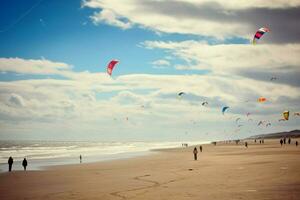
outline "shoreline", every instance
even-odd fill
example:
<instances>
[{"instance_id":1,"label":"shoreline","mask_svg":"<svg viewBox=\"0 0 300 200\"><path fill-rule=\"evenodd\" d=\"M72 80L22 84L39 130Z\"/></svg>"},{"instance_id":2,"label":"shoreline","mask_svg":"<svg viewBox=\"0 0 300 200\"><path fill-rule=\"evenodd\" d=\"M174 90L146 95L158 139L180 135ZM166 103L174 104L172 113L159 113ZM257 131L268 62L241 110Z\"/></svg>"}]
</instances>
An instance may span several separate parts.
<instances>
[{"instance_id":1,"label":"shoreline","mask_svg":"<svg viewBox=\"0 0 300 200\"><path fill-rule=\"evenodd\" d=\"M143 148L139 146L133 146L135 147L139 147L135 150L129 149L127 150L129 151L123 150L125 152L118 152L114 153L114 152L109 153L107 152L103 153L101 152L97 153L93 152L93 154L86 154L77 152L79 156L74 156L58 157L54 157L59 155L53 154L53 158L32 158L25 156L28 161L28 170L42 170L49 167L54 166L59 166L76 164L80 164L79 154L84 158L82 159L83 163L93 163L114 160L125 159L135 157L143 156L149 154L156 153L161 150L172 148L184 148L178 145L182 142L163 142L161 146L159 142L138 142L134 143L128 142L128 144L133 144L137 145L139 143L144 144L142 143L153 145L152 147L150 146ZM13 171L23 171L23 168L21 164L23 157L16 158L12 152L12 157L14 158ZM8 169L8 165L5 160L5 162L0 164L0 173L4 173ZM204 144L211 143L208 141L199 141L199 143ZM68 141L59 141L58 143L71 143L72 145L72 141L66 142ZM175 143L171 146L165 146L164 147L165 143ZM33 144L36 145L37 141L34 141ZM83 142L83 144L88 144L87 142ZM21 141L16 141L17 144ZM28 146L34 149L35 147ZM66 150L66 155L69 152ZM102 144L109 144L106 142ZM80 142L75 143L78 145ZM33 141L27 141L29 143ZM31 155L35 155L32 152ZM45 141L43 142L40 143L45 143ZM56 141L53 143L57 143ZM179 146L175 146L175 144Z\"/></svg>"}]
</instances>

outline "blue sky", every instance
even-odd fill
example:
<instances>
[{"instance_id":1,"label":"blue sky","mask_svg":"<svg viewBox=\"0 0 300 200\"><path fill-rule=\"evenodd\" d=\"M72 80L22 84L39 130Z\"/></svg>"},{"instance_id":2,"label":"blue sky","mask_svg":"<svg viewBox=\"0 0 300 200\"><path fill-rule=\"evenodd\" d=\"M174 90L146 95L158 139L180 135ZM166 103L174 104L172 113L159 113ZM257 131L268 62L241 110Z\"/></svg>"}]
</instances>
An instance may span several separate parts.
<instances>
[{"instance_id":1,"label":"blue sky","mask_svg":"<svg viewBox=\"0 0 300 200\"><path fill-rule=\"evenodd\" d=\"M291 0L287 1L279 1L275 4L262 1L258 3L210 1L173 1L127 0L120 2L113 0L67 0L63 1L30 0L26 1L2 1L0 9L0 102L0 123L3 128L0 133L2 139L65 139L132 140L209 140L248 136L252 134L286 130L297 128L297 118L292 115L300 110L299 103L299 54L300 50L298 28L293 25L297 18L297 13L292 17L288 14L299 9L299 2ZM271 32L265 35L255 47L250 42L256 30L266 25L270 26ZM114 58L120 60L111 78L105 73L107 63ZM283 123L277 123L285 109L290 110L292 119ZM227 105L231 107L227 117L220 116L220 108ZM273 127L257 127L258 121L272 122ZM255 101L261 96L267 96L268 103L261 105ZM244 115L250 111L253 115L253 123ZM177 94L183 90L186 94L179 100ZM235 119L241 117L244 124L236 124ZM201 104L205 100L209 102L208 108L204 108ZM291 34L289 38L285 38L284 30ZM269 82L272 76L277 76L276 81ZM129 117L132 121L123 120ZM282 24L281 20L288 20Z\"/></svg>"},{"instance_id":2,"label":"blue sky","mask_svg":"<svg viewBox=\"0 0 300 200\"><path fill-rule=\"evenodd\" d=\"M204 37L189 35L172 34L164 33L158 34L152 31L135 27L129 30L124 30L104 24L96 27L88 17L95 11L87 8L81 8L81 0L57 1L48 1L32 0L30 1L16 3L13 1L6 2L1 8L1 30L5 30L1 34L0 41L2 45L0 51L1 57L19 57L31 59L36 59L45 58L51 60L56 60L65 62L73 66L75 71L79 71L88 70L92 72L101 71L111 59L118 58L122 63L122 68L115 71L116 75L134 73L155 73L158 71L152 68L151 61L159 59L166 55L162 50L150 51L144 48L139 47L139 44L147 40L169 40L180 41L190 39L200 39ZM170 69L165 69L159 73L170 73L175 74L188 72L180 72ZM36 5L26 16L20 19L33 5Z\"/></svg>"}]
</instances>

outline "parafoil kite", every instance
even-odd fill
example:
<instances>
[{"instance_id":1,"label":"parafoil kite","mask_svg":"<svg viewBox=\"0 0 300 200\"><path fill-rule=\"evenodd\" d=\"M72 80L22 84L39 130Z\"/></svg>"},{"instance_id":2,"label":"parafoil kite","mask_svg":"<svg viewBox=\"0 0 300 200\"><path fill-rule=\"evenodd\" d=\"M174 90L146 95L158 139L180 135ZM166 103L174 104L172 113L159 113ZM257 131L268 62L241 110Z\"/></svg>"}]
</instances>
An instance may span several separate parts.
<instances>
[{"instance_id":1,"label":"parafoil kite","mask_svg":"<svg viewBox=\"0 0 300 200\"><path fill-rule=\"evenodd\" d=\"M284 111L283 114L283 116L285 120L289 120L289 111Z\"/></svg>"},{"instance_id":2,"label":"parafoil kite","mask_svg":"<svg viewBox=\"0 0 300 200\"><path fill-rule=\"evenodd\" d=\"M208 105L208 102L204 102L203 101L202 106Z\"/></svg>"},{"instance_id":3,"label":"parafoil kite","mask_svg":"<svg viewBox=\"0 0 300 200\"><path fill-rule=\"evenodd\" d=\"M260 97L260 99L259 97L257 101L261 103L265 102L267 99L264 97Z\"/></svg>"},{"instance_id":4,"label":"parafoil kite","mask_svg":"<svg viewBox=\"0 0 300 200\"><path fill-rule=\"evenodd\" d=\"M179 94L178 92L178 96L181 96L185 94L184 92L180 92Z\"/></svg>"},{"instance_id":5,"label":"parafoil kite","mask_svg":"<svg viewBox=\"0 0 300 200\"><path fill-rule=\"evenodd\" d=\"M225 111L230 108L227 106L226 106L222 108L222 113L224 116Z\"/></svg>"},{"instance_id":6,"label":"parafoil kite","mask_svg":"<svg viewBox=\"0 0 300 200\"><path fill-rule=\"evenodd\" d=\"M271 76L270 81L277 80L277 77L272 77Z\"/></svg>"},{"instance_id":7,"label":"parafoil kite","mask_svg":"<svg viewBox=\"0 0 300 200\"><path fill-rule=\"evenodd\" d=\"M120 62L117 60L114 60L110 61L110 62L107 66L107 72L111 77L112 73L112 72L116 64Z\"/></svg>"},{"instance_id":8,"label":"parafoil kite","mask_svg":"<svg viewBox=\"0 0 300 200\"><path fill-rule=\"evenodd\" d=\"M259 121L258 125L257 126L263 125L265 123L263 121Z\"/></svg>"},{"instance_id":9,"label":"parafoil kite","mask_svg":"<svg viewBox=\"0 0 300 200\"><path fill-rule=\"evenodd\" d=\"M254 36L253 40L253 44L256 44L256 40L259 40L266 32L270 32L270 29L266 27L261 27L263 28L258 29Z\"/></svg>"}]
</instances>

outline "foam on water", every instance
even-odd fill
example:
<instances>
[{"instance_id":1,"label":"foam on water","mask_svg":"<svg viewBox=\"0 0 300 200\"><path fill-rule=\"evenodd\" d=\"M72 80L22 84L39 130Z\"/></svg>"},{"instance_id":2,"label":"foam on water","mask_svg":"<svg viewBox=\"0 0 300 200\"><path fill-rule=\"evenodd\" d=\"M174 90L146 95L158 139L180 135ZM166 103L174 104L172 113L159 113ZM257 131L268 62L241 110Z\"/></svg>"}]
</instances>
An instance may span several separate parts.
<instances>
[{"instance_id":1,"label":"foam on water","mask_svg":"<svg viewBox=\"0 0 300 200\"><path fill-rule=\"evenodd\" d=\"M20 163L25 156L30 164L36 168L43 166L78 163L79 155L82 155L84 162L92 162L110 159L114 159L127 157L141 155L141 152L148 152L149 150L156 149L180 147L182 143L188 143L188 145L209 143L210 142L196 141L191 142L187 141L181 142L86 142L44 141L0 141L0 170L6 170L8 157L11 156L14 158L14 167L17 163L18 165L17 169L21 169Z\"/></svg>"}]
</instances>

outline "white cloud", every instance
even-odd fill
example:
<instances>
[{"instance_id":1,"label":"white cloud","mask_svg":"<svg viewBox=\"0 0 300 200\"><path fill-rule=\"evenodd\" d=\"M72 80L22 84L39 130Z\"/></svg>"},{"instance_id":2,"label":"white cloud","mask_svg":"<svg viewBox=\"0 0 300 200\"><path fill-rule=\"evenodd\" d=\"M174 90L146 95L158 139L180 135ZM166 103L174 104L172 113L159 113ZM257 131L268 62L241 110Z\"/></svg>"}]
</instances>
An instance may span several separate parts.
<instances>
[{"instance_id":1,"label":"white cloud","mask_svg":"<svg viewBox=\"0 0 300 200\"><path fill-rule=\"evenodd\" d=\"M71 69L71 66L67 64L59 62L54 62L47 60L43 59L39 60L33 60L31 59L27 60L20 58L0 58L0 71L5 72L13 72L25 74L41 74L45 75L50 74L60 74Z\"/></svg>"},{"instance_id":2,"label":"white cloud","mask_svg":"<svg viewBox=\"0 0 300 200\"><path fill-rule=\"evenodd\" d=\"M279 71L284 72L293 71L291 72L299 71L300 59L300 44L270 45L228 44L209 45L202 42L192 41L174 42L152 41L146 41L144 44L146 48L153 49L163 49L177 57L190 63L194 62L194 65L179 65L175 67L178 69L184 70L188 69L211 70L215 73L226 74L237 74L238 71L245 70L270 71L274 72Z\"/></svg>"},{"instance_id":3,"label":"white cloud","mask_svg":"<svg viewBox=\"0 0 300 200\"><path fill-rule=\"evenodd\" d=\"M16 94L12 93L14 94L11 94L8 100L9 105L21 107L25 106L24 100L21 95Z\"/></svg>"},{"instance_id":4,"label":"white cloud","mask_svg":"<svg viewBox=\"0 0 300 200\"><path fill-rule=\"evenodd\" d=\"M103 9L103 10L99 12L94 14L91 18L95 24L104 23L114 26L121 27L119 28L126 29L131 28L131 26L132 26L130 22L125 22L120 19L122 18L118 16L111 10L107 9Z\"/></svg>"},{"instance_id":5,"label":"white cloud","mask_svg":"<svg viewBox=\"0 0 300 200\"><path fill-rule=\"evenodd\" d=\"M300 97L298 88L276 83L259 81L238 76L202 75L161 75L139 74L124 75L111 79L108 75L88 72L75 72L70 69L63 75L68 76L68 80L43 79L0 82L0 124L5 123L5 129L1 130L0 134L7 132L20 132L24 131L33 132L38 135L47 127L50 127L44 131L50 134L71 132L75 134L86 133L92 133L101 138L152 138L154 133L169 134L169 138L174 138L189 130L191 136L197 136L199 131L204 132L210 130L233 129L235 124L230 123L237 116L244 117L244 113L251 111L255 119L268 118L276 123L283 109L289 108L291 112L299 108L298 101ZM232 108L225 117L219 114L222 105L228 105ZM260 96L268 97L270 103L262 104L257 104L255 99ZM178 99L177 94L181 91L187 92L183 98ZM200 106L203 100L210 102L208 107ZM289 99L286 103L282 106L282 99ZM224 125L214 129L215 123ZM195 120L201 127L190 122ZM31 62L33 66L29 66L29 70L33 67L35 62ZM250 103L245 103L246 99Z\"/></svg>"},{"instance_id":6,"label":"white cloud","mask_svg":"<svg viewBox=\"0 0 300 200\"><path fill-rule=\"evenodd\" d=\"M165 67L170 66L170 62L168 60L160 59L158 60L156 60L151 63L153 66L153 68L162 69L163 68L167 68Z\"/></svg>"},{"instance_id":7,"label":"white cloud","mask_svg":"<svg viewBox=\"0 0 300 200\"><path fill-rule=\"evenodd\" d=\"M299 29L296 25L299 17L299 10L300 2L297 0L277 0L273 1L257 0L250 1L244 0L229 0L231 1L215 0L211 1L207 0L190 0L178 1L170 0L160 1L138 0L87 0L82 2L82 7L86 7L99 10L91 16L92 20L96 23L102 22L125 29L132 27L134 25L150 29L156 32L173 33L201 35L215 37L221 39L228 37L238 37L251 38L258 27L267 25L271 26L272 34L271 39L275 41L299 41ZM288 38L286 35L287 31L289 34Z\"/></svg>"}]
</instances>

